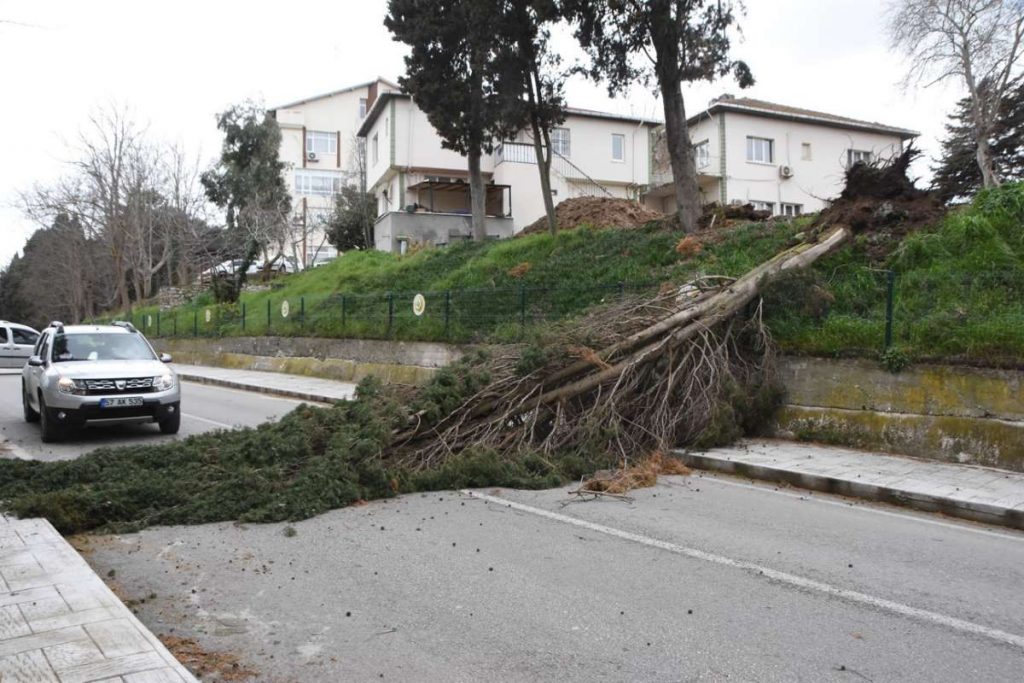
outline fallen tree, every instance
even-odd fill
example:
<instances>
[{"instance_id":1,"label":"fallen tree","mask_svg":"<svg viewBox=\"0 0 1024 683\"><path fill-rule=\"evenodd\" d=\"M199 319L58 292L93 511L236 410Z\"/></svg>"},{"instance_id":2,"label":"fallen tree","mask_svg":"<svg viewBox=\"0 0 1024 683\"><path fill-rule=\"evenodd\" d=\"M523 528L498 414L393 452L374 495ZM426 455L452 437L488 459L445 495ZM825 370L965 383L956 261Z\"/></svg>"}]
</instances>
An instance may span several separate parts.
<instances>
[{"instance_id":1,"label":"fallen tree","mask_svg":"<svg viewBox=\"0 0 1024 683\"><path fill-rule=\"evenodd\" d=\"M737 278L703 275L681 285L666 283L655 295L608 301L581 317L551 326L527 343L491 346L442 371L421 388L383 386L371 378L360 385L356 400L327 408L302 406L280 420L256 428L199 435L175 443L99 450L70 462L0 461L0 499L5 509L21 515L46 516L64 533L100 528L121 531L159 524L300 519L360 501L415 491L494 486L549 487L607 468L631 468L631 476L615 476L597 489L617 493L634 481L649 481L651 472L674 471L662 455L675 446L700 447L728 443L763 424L777 403L774 347L762 317L762 294L773 282L806 268L848 242L853 236L901 221L917 221L932 205L904 178L909 154L888 167L853 167L843 196L806 231L802 240Z\"/></svg>"},{"instance_id":2,"label":"fallen tree","mask_svg":"<svg viewBox=\"0 0 1024 683\"><path fill-rule=\"evenodd\" d=\"M396 434L396 446L405 453L403 463L417 469L437 466L469 446L513 454L525 452L548 454L584 447L594 448L626 462L680 445L707 445L731 440L769 413L777 398L771 338L762 321L759 294L788 271L802 270L844 245L855 233L914 218L904 206L933 218L931 210L939 204L907 178L907 168L917 153L909 149L888 164L858 164L849 169L845 189L837 201L818 218L808 238L735 279L702 277L679 288L668 288L654 298L603 306L581 320L542 335L532 350L509 349L484 364L488 381L464 403L434 422L413 414L412 424ZM523 366L523 357L538 359L532 366Z\"/></svg>"}]
</instances>

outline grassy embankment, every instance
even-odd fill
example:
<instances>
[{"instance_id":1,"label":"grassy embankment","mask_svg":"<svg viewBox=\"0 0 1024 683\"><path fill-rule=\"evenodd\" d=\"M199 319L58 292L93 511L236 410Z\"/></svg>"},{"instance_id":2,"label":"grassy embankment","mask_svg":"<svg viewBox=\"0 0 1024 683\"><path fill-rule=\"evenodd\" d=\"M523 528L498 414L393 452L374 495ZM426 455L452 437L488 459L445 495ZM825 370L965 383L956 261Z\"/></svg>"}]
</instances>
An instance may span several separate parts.
<instances>
[{"instance_id":1,"label":"grassy embankment","mask_svg":"<svg viewBox=\"0 0 1024 683\"><path fill-rule=\"evenodd\" d=\"M242 327L242 305L216 306L206 294L190 305L160 315L160 336L181 335L220 336L268 333L279 334L463 341L518 339L532 325L573 314L619 293L620 282L628 290L687 280L696 273L738 275L785 247L810 221L804 220L745 225L703 237L701 253L686 257L674 249L682 235L653 226L637 230L577 230L482 244L466 243L442 249L430 249L402 257L377 252L351 253L324 267L279 279L270 291L244 293L245 331ZM876 357L882 351L886 316L886 270L895 271L894 345L909 359L945 359L976 363L1013 363L1024 357L1024 185L1017 184L981 194L971 205L953 212L940 224L895 243L877 235L861 235L845 249L816 265L811 275L778 287L765 308L774 336L787 353ZM155 307L136 309L132 319L150 335L158 337ZM425 294L428 308L422 318L412 314L412 296L419 291ZM280 315L283 301L289 302L289 317Z\"/></svg>"}]
</instances>

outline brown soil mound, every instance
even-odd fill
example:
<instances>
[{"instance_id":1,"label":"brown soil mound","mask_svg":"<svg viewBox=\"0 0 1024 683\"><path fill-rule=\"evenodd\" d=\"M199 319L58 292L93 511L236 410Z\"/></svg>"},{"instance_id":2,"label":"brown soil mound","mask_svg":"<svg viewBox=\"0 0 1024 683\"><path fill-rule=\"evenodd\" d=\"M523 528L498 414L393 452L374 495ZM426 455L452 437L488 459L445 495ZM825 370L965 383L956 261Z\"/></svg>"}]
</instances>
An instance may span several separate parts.
<instances>
[{"instance_id":1,"label":"brown soil mound","mask_svg":"<svg viewBox=\"0 0 1024 683\"><path fill-rule=\"evenodd\" d=\"M838 199L820 214L813 227L819 231L837 225L848 225L857 235L862 235L872 261L883 262L905 236L923 227L935 224L946 213L946 208L933 193L917 188L907 174L910 163L919 153L914 148L909 148L890 163L883 165L856 164L847 171L845 188Z\"/></svg>"},{"instance_id":2,"label":"brown soil mound","mask_svg":"<svg viewBox=\"0 0 1024 683\"><path fill-rule=\"evenodd\" d=\"M558 230L569 230L584 225L600 228L636 228L663 217L663 214L653 211L633 200L607 197L578 197L564 200L555 207ZM547 220L545 215L527 227L518 234L532 234L547 232Z\"/></svg>"}]
</instances>

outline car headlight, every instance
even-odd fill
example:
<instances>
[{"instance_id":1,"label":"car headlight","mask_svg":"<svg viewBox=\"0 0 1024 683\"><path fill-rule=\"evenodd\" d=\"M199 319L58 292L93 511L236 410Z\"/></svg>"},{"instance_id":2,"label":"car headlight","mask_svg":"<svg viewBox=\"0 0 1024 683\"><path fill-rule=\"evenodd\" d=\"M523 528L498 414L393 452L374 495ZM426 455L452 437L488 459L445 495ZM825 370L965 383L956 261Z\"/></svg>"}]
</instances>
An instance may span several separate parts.
<instances>
[{"instance_id":1,"label":"car headlight","mask_svg":"<svg viewBox=\"0 0 1024 683\"><path fill-rule=\"evenodd\" d=\"M175 379L173 374L168 373L163 375L154 377L153 384L154 389L158 391L165 391L174 387Z\"/></svg>"},{"instance_id":2,"label":"car headlight","mask_svg":"<svg viewBox=\"0 0 1024 683\"><path fill-rule=\"evenodd\" d=\"M85 389L74 380L66 377L62 377L58 380L57 385L59 392L69 394L85 394Z\"/></svg>"}]
</instances>

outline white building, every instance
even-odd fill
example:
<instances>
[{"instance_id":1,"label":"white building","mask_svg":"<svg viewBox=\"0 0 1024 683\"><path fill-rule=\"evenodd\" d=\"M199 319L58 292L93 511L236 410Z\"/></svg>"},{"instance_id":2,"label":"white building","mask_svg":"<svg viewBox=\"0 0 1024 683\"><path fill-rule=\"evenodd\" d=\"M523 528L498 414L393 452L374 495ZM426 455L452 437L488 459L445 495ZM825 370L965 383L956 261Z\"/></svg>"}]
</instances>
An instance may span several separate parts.
<instances>
[{"instance_id":1,"label":"white building","mask_svg":"<svg viewBox=\"0 0 1024 683\"><path fill-rule=\"evenodd\" d=\"M294 250L304 267L336 256L320 227L329 215L340 185L359 181L354 158L358 143L365 144L366 187L376 198L375 248L400 252L417 243L440 245L471 238L467 158L442 147L440 138L414 100L394 83L380 79L284 105L271 111L282 131L281 157L287 164L287 181L292 191L296 225ZM842 190L845 169L854 161L884 159L898 153L917 133L907 129L724 94L688 120L703 203L748 203L782 216L819 211ZM571 108L564 123L552 132L551 188L555 203L576 196L608 196L635 199L656 210L671 214L676 206L661 121ZM496 237L510 236L544 215L544 205L530 132L521 130L513 139L500 142L481 162L486 191L487 234Z\"/></svg>"},{"instance_id":2,"label":"white building","mask_svg":"<svg viewBox=\"0 0 1024 683\"><path fill-rule=\"evenodd\" d=\"M695 152L699 183L704 203L749 203L778 215L793 215L819 211L843 189L845 169L854 162L887 159L903 150L905 142L917 136L917 131L756 100L725 95L709 103L708 107L688 120L689 131ZM653 187L645 194L645 201L652 208L668 213L675 210L675 198L664 145L659 143L656 150Z\"/></svg>"},{"instance_id":3,"label":"white building","mask_svg":"<svg viewBox=\"0 0 1024 683\"><path fill-rule=\"evenodd\" d=\"M409 95L394 91L379 95L357 133L367 141L367 189L377 197L378 217L375 226L375 240L377 249L402 252L413 243L441 245L471 237L469 187L466 157L442 147L440 138L425 115ZM638 199L649 185L653 131L661 122L641 118L570 108L565 122L552 132L553 155L550 186L556 203L568 197L591 195ZM524 130L513 139L497 144L492 154L485 154L481 163L486 189L487 234L496 237L510 236L544 215L544 206L532 140Z\"/></svg>"},{"instance_id":4,"label":"white building","mask_svg":"<svg viewBox=\"0 0 1024 683\"><path fill-rule=\"evenodd\" d=\"M282 134L280 158L286 165L286 182L292 193L293 218L295 226L293 237L295 244L289 245L303 268L334 258L338 253L326 240L323 225L329 216L334 203L334 196L343 183L354 183L358 181L356 158L357 131L369 109L380 94L399 89L397 85L381 78L373 81L278 106L268 113L276 119Z\"/></svg>"}]
</instances>

